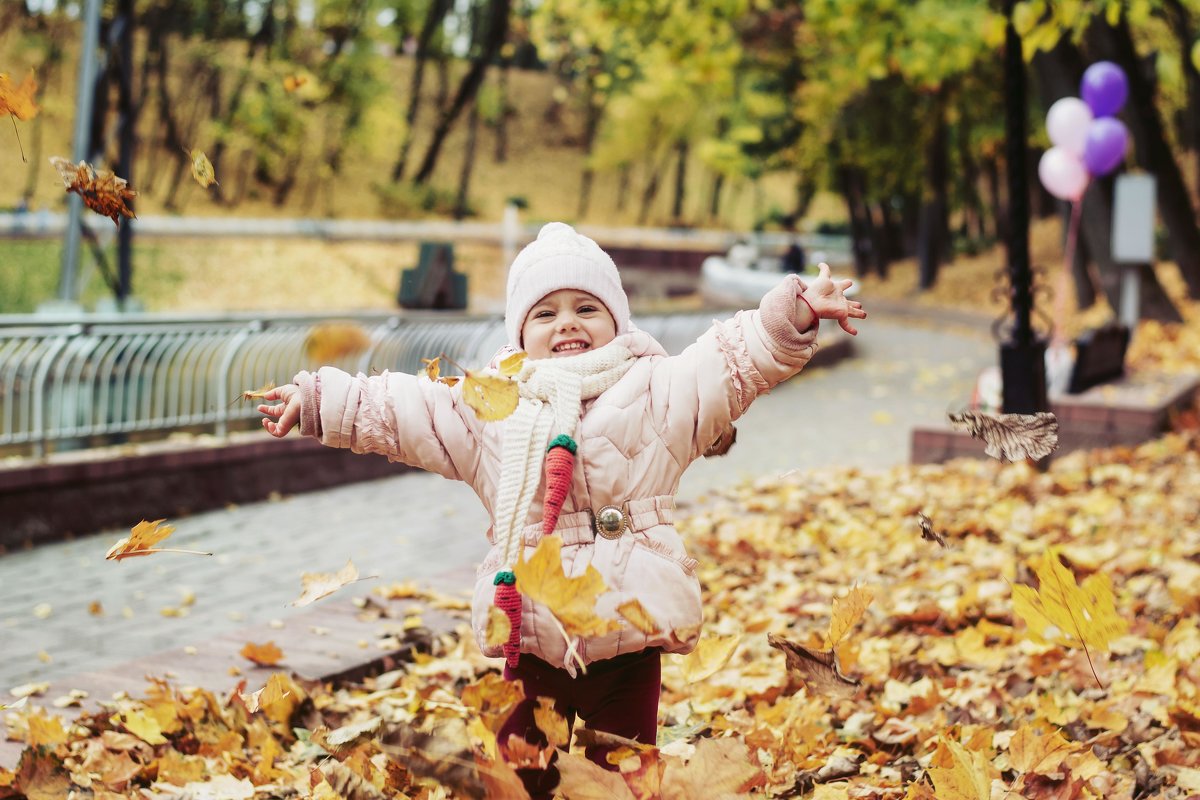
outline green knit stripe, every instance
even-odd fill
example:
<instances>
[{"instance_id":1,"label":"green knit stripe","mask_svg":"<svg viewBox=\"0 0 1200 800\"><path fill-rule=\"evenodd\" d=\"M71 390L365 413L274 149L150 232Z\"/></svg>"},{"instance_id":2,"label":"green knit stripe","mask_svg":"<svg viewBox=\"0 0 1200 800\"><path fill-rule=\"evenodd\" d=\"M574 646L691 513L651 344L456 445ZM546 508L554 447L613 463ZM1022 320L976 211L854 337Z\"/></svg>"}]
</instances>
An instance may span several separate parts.
<instances>
[{"instance_id":1,"label":"green knit stripe","mask_svg":"<svg viewBox=\"0 0 1200 800\"><path fill-rule=\"evenodd\" d=\"M574 439L568 435L564 434L559 434L550 443L547 448L547 452L555 447L563 447L567 449L574 455L577 451L578 446Z\"/></svg>"},{"instance_id":2,"label":"green knit stripe","mask_svg":"<svg viewBox=\"0 0 1200 800\"><path fill-rule=\"evenodd\" d=\"M494 585L498 585L503 584L514 585L516 581L516 575L511 571L500 571L496 573L494 580Z\"/></svg>"}]
</instances>

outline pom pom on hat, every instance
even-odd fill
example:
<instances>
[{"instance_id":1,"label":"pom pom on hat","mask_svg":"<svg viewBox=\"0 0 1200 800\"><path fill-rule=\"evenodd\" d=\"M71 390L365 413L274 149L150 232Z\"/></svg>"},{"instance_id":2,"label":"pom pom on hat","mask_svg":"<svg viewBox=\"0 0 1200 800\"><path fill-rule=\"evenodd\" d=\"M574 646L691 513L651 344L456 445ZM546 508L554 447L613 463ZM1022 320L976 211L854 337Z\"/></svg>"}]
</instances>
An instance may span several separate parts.
<instances>
[{"instance_id":1,"label":"pom pom on hat","mask_svg":"<svg viewBox=\"0 0 1200 800\"><path fill-rule=\"evenodd\" d=\"M510 267L507 280L505 324L510 346L521 348L521 331L530 309L546 295L561 289L574 289L588 292L601 301L614 317L617 335L628 332L630 317L629 304L614 261L592 239L576 232L570 225L553 221L543 226L536 240L521 250Z\"/></svg>"}]
</instances>

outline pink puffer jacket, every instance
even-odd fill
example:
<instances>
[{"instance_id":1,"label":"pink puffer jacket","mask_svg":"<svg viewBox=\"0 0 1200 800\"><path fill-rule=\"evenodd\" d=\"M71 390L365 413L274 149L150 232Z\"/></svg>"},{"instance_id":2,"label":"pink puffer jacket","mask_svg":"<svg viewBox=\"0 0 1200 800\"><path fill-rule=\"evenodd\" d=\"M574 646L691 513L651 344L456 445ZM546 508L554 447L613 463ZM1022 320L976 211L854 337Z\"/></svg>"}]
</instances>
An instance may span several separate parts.
<instances>
[{"instance_id":1,"label":"pink puffer jacket","mask_svg":"<svg viewBox=\"0 0 1200 800\"><path fill-rule=\"evenodd\" d=\"M719 438L758 395L797 373L815 353L817 324L802 332L796 329L797 297L805 285L791 274L763 298L758 310L738 312L732 319L715 324L682 353L671 358L651 336L638 330L617 337L638 360L610 390L583 404L573 485L555 531L562 539L563 566L568 575L580 575L590 563L599 571L610 591L600 597L597 613L619 620L614 608L635 597L660 627L650 636L623 621L619 631L575 643L584 664L653 646L674 653L691 652L699 636L703 613L695 565L673 525L674 497L684 470ZM302 396L301 433L318 437L325 445L378 454L470 484L491 515L497 494L504 423L482 423L462 400L460 389L403 373L353 377L332 367L295 376ZM574 672L566 662L567 644L548 610L523 596L521 650ZM495 545L478 570L471 623L482 650L489 656L500 656L500 647L488 647L484 633L502 553ZM591 513L609 504L627 509L630 529L614 540L594 535ZM523 535L527 558L542 537L540 499L534 499Z\"/></svg>"}]
</instances>

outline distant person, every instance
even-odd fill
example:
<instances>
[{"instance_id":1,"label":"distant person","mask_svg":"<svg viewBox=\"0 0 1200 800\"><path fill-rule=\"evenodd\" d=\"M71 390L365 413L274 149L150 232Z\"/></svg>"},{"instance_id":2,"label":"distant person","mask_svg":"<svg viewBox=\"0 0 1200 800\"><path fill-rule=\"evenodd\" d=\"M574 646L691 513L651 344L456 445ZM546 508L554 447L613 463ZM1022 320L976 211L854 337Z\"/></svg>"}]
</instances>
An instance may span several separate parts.
<instances>
[{"instance_id":1,"label":"distant person","mask_svg":"<svg viewBox=\"0 0 1200 800\"><path fill-rule=\"evenodd\" d=\"M783 271L785 272L798 274L804 272L807 266L806 255L804 250L798 241L793 240L785 253L782 263Z\"/></svg>"},{"instance_id":2,"label":"distant person","mask_svg":"<svg viewBox=\"0 0 1200 800\"><path fill-rule=\"evenodd\" d=\"M759 253L757 247L744 239L738 239L730 248L727 254L727 258L730 266L739 269L752 269L756 268Z\"/></svg>"},{"instance_id":3,"label":"distant person","mask_svg":"<svg viewBox=\"0 0 1200 800\"><path fill-rule=\"evenodd\" d=\"M508 274L505 321L509 343L493 357L493 365L522 349L528 355L516 377L521 398L515 412L499 422L482 422L462 398L463 384L450 385L403 373L352 376L332 367L297 374L293 383L267 392L263 424L272 435L283 438L294 426L328 445L378 454L470 484L491 515L490 552L478 570L472 606L472 629L485 656L505 657L504 678L522 681L526 694L498 733L502 749L512 733L543 748L548 741L536 724L537 696L549 697L571 726L578 715L590 728L652 744L656 741L662 653L690 653L698 642L703 616L696 566L674 525L675 492L686 466L720 444L731 425L761 393L799 372L815 352L819 319L836 320L849 335L857 333L851 321L867 317L862 305L843 296L853 281L831 279L826 264L809 284L790 274L764 296L758 307L716 324L680 355L670 357L658 342L631 323L628 300L614 262L595 242L562 223L550 223L515 257ZM541 539L558 535L569 574L577 575L586 563L599 570L612 601L636 600L664 629L649 633L615 619L614 604L603 600L600 615L614 619L614 631L567 642L550 610L521 594L513 570L519 558L530 558ZM532 796L550 797L559 780L553 758L547 769L517 770ZM486 633L493 604L516 620L506 644L489 646ZM618 769L604 758L614 746L588 746L586 756L607 770Z\"/></svg>"}]
</instances>

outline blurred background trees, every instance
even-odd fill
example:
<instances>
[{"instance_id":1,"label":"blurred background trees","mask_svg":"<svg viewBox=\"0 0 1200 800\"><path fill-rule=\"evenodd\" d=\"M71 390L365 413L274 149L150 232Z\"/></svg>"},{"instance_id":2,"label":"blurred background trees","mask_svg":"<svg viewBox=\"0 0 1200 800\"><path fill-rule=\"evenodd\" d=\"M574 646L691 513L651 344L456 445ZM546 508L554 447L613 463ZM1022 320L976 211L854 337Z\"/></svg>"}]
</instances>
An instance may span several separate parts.
<instances>
[{"instance_id":1,"label":"blurred background trees","mask_svg":"<svg viewBox=\"0 0 1200 800\"><path fill-rule=\"evenodd\" d=\"M145 211L355 216L497 216L504 202L519 197L534 216L609 223L787 229L819 222L851 234L859 273L885 275L890 261L916 255L923 287L934 285L940 264L992 245L1004 231L1002 50L1004 23L999 2L948 0L214 0L134 0L133 75L137 146L131 177ZM1031 76L1030 164L1048 144L1039 122L1052 101L1075 92L1082 70L1094 60L1112 59L1131 76L1131 102L1122 115L1137 145L1126 165L1151 171L1159 180L1164 252L1176 261L1193 297L1200 296L1200 241L1195 212L1200 163L1200 74L1197 69L1198 0L1028 0L1013 13ZM77 5L54 0L20 0L0 10L0 66L14 76L35 69L44 113L22 128L29 164L12 164L0 205L53 206L61 201L45 157L67 152L80 33ZM1090 258L1104 262L1112 185L1099 180L1085 199L1084 245ZM92 145L100 160L117 164L115 80L99 82ZM190 147L207 151L221 183L204 194L187 180ZM1032 206L1042 217L1062 212L1031 174ZM122 0L104 0L102 42L110 37Z\"/></svg>"}]
</instances>

